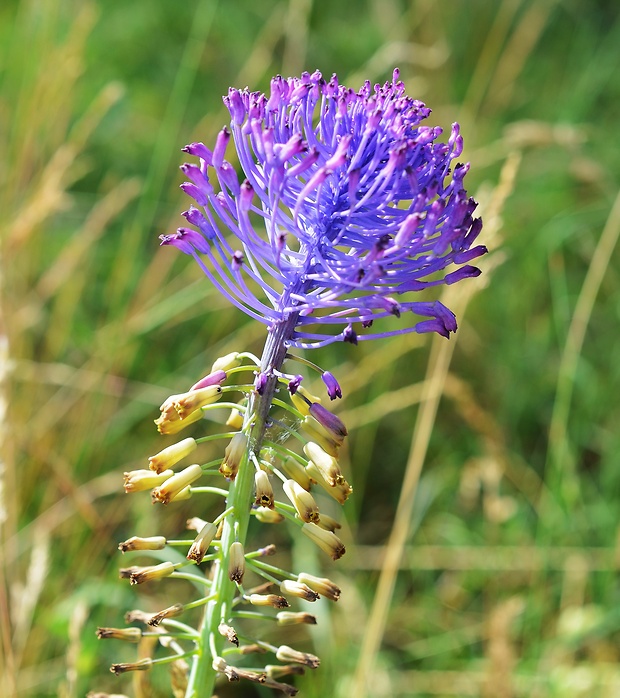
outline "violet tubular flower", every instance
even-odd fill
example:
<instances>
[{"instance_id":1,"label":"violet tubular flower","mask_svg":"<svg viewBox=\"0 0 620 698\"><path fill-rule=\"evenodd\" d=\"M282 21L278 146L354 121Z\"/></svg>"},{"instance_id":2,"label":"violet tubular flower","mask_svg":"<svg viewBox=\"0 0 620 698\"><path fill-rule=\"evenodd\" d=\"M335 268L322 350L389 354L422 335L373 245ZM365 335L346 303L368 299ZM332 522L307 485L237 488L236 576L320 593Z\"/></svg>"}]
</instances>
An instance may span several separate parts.
<instances>
[{"instance_id":1,"label":"violet tubular flower","mask_svg":"<svg viewBox=\"0 0 620 698\"><path fill-rule=\"evenodd\" d=\"M438 141L442 128L423 125L431 111L421 102L408 97L396 69L392 81L372 88L368 80L358 92L339 84L335 74L328 82L317 72L287 79L274 77L269 95L232 88L224 101L230 112L231 124L219 133L213 152L200 142L186 146L185 151L199 158L199 165L187 164L181 168L190 180L181 186L203 210L192 207L183 215L198 231L183 228L161 240L193 255L213 284L235 305L270 328L287 324L287 346L302 348L320 347L336 341L356 342L410 332L436 332L447 337L458 328L454 314L438 301L414 300L416 291L478 275L480 270L468 263L487 252L484 246L474 244L483 224L474 215L477 205L462 186L469 165L456 162L464 147L458 124L453 124L447 144ZM241 183L232 165L224 157L232 139L245 178ZM401 319L397 329L371 330L374 320L394 316Z\"/></svg>"}]
</instances>

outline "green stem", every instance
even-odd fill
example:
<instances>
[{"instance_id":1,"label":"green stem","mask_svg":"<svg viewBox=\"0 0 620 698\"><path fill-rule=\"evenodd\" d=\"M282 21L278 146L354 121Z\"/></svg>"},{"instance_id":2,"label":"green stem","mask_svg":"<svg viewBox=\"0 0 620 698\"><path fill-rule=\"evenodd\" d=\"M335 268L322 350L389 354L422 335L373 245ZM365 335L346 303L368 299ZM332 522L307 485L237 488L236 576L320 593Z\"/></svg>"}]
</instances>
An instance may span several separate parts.
<instances>
[{"instance_id":1,"label":"green stem","mask_svg":"<svg viewBox=\"0 0 620 698\"><path fill-rule=\"evenodd\" d=\"M212 667L213 653L221 655L226 640L218 633L218 625L226 620L238 587L227 577L230 545L237 540L245 545L254 488L254 468L250 454L258 458L267 431L269 411L273 401L278 381L275 371L279 371L286 356L286 340L292 335L298 316L292 315L288 320L270 328L260 365L261 371L267 375L266 385L262 395L250 392L248 405L245 415L243 429L249 436L249 447L241 462L237 476L230 486L227 503L233 511L224 519L219 559L214 562L211 590L216 597L206 605L199 641L189 677L186 698L211 698L217 673Z\"/></svg>"}]
</instances>

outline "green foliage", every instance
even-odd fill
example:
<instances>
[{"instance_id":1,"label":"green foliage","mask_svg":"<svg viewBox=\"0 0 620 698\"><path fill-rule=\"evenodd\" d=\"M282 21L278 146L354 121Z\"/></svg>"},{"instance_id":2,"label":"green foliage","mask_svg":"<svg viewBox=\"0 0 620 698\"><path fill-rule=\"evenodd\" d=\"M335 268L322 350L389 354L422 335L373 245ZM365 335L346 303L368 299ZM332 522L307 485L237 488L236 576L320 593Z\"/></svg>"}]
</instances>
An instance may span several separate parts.
<instances>
[{"instance_id":1,"label":"green foliage","mask_svg":"<svg viewBox=\"0 0 620 698\"><path fill-rule=\"evenodd\" d=\"M187 258L157 246L157 235L174 229L187 202L178 190L182 145L196 139L211 143L226 119L220 99L230 85L265 89L272 74L319 69L348 83L386 79L397 63L410 92L433 107L433 124L462 123L471 192L480 197L493 256L463 316L419 481L403 557L377 659L367 648L373 696L609 696L618 694L618 595L614 584L620 502L618 368L620 288L616 252L597 262L596 250L617 196L620 155L616 145L620 24L613 2L515 0L434 2L291 0L180 3L110 0L11 0L0 7L0 83L1 336L8 338L8 355L0 355L2 383L4 488L0 601L2 620L14 644L3 648L6 695L82 697L88 690L131 691L129 679L108 674L109 662L134 659L134 650L93 639L96 625L121 625L124 612L136 606L134 591L116 579L118 567L131 563L115 552L119 539L183 528L185 508L154 509L146 499L121 494L121 474L163 447L151 423L163 398L194 383L219 355L241 348L261 349L263 331L227 307ZM338 410L351 432L349 473L356 492L345 508L348 555L326 571L344 590L338 607L323 610L307 648L322 657L322 667L299 682L305 696L349 695L399 495L423 390L431 344L410 337L374 345L329 347L312 357L339 377L346 397ZM492 194L510 154L521 156L519 169L494 220ZM593 306L585 306L583 343L575 319L586 278L596 275ZM154 586L145 602L154 611L171 603L165 581ZM291 554L317 565L302 544ZM162 675L152 695L166 695Z\"/></svg>"}]
</instances>

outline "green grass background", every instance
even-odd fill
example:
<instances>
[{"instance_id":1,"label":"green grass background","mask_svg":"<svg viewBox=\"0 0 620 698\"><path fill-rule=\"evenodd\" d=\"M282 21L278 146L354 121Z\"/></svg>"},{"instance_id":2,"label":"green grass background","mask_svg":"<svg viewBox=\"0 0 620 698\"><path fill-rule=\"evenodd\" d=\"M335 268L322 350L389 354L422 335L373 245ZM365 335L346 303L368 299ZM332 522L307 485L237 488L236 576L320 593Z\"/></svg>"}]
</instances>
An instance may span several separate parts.
<instances>
[{"instance_id":1,"label":"green grass background","mask_svg":"<svg viewBox=\"0 0 620 698\"><path fill-rule=\"evenodd\" d=\"M383 82L398 64L409 93L433 107L432 124L461 123L471 168L467 188L479 199L486 224L481 238L491 249L481 277L450 288L448 300L459 312L460 329L452 341L413 337L324 349L310 356L340 377L345 395L338 412L350 428L347 475L356 489L344 512L347 557L327 565L298 540L290 543L295 566L322 569L344 588L337 607L319 607L320 626L289 640L321 656L322 667L299 682L305 696L356 696L609 697L620 695L618 586L620 483L620 282L615 245L619 229L620 14L614 0L367 0L355 3L338 0L192 0L183 3L147 0L4 0L0 5L0 285L0 440L2 444L1 558L2 684L9 696L83 696L89 691L167 696L165 672L154 674L151 686L107 673L110 662L134 658L135 649L95 640L97 625L121 625L123 613L137 605L154 611L186 597L182 583L155 585L140 595L117 579L117 542L133 534L176 534L190 513L208 517L210 503L155 509L146 497L122 495L120 476L163 446L151 423L163 398L192 384L224 352L246 349L261 352L262 330L218 298L188 258L158 246L157 235L174 230L188 202L179 190L182 145L196 139L210 143L227 119L221 98L230 85L267 90L271 75L318 69L356 88L366 78ZM222 687L220 696L270 696L244 684ZM384 561L387 554L400 568L392 588Z\"/></svg>"}]
</instances>

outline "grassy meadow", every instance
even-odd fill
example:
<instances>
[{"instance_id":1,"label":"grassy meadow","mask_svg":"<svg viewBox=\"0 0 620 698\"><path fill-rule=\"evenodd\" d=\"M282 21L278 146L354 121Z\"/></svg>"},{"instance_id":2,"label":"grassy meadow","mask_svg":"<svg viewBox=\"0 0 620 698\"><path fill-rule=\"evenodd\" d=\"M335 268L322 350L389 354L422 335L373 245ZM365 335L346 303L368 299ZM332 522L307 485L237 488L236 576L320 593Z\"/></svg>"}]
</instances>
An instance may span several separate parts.
<instances>
[{"instance_id":1,"label":"grassy meadow","mask_svg":"<svg viewBox=\"0 0 620 698\"><path fill-rule=\"evenodd\" d=\"M261 352L265 331L220 298L188 257L158 245L158 235L175 230L189 201L179 189L184 144L200 139L210 145L228 117L220 98L231 85L266 90L272 75L318 69L357 89L364 79L384 82L398 65L409 94L432 106L431 125L461 124L470 171L466 180L486 222L480 239L492 252L481 261L482 276L447 288L441 297L458 315L459 330L451 341L420 335L321 349L309 357L339 376L345 397L336 409L350 430L345 473L355 492L343 510L344 558L334 564L282 530L273 534L298 568L320 570L343 587L339 604L318 608L319 626L295 635L296 644L322 657L321 667L297 682L304 698L467 698L611 698L620 695L620 399L620 252L616 249L620 226L620 14L613 0L262 0L192 0L182 3L139 0L4 0L0 5L0 617L1 621L0 682L8 696L79 698L91 691L157 698L170 695L165 671L114 678L108 665L135 659L136 647L96 640L96 626L122 626L125 612L135 607L158 610L190 594L178 581L137 590L118 578L118 567L129 564L116 546L131 535L176 535L196 502L156 509L147 496L123 494L121 473L144 465L164 444L153 425L160 402L202 377L217 357L234 350ZM247 683L221 686L220 697L274 695ZM273 528L262 528L258 540L266 544Z\"/></svg>"}]
</instances>

